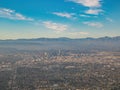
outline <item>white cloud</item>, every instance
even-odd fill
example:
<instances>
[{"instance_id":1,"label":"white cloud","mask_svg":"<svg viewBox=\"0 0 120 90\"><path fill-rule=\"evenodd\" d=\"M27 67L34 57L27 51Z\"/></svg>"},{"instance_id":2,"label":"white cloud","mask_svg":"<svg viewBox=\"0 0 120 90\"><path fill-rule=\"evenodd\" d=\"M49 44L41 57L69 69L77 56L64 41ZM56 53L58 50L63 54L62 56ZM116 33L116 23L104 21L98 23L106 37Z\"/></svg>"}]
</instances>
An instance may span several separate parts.
<instances>
[{"instance_id":1,"label":"white cloud","mask_svg":"<svg viewBox=\"0 0 120 90\"><path fill-rule=\"evenodd\" d=\"M101 6L101 1L103 0L67 0L69 1L73 1L71 2L78 3L80 5L82 5L89 8L89 10L85 11L86 14L90 14L97 15L102 12L104 11L101 9L100 9L102 5Z\"/></svg>"},{"instance_id":2,"label":"white cloud","mask_svg":"<svg viewBox=\"0 0 120 90\"><path fill-rule=\"evenodd\" d=\"M89 14L98 15L100 13L104 11L100 9L90 9L88 10L84 13Z\"/></svg>"},{"instance_id":3,"label":"white cloud","mask_svg":"<svg viewBox=\"0 0 120 90\"><path fill-rule=\"evenodd\" d=\"M80 14L81 17L88 17L89 19L90 16L84 14Z\"/></svg>"},{"instance_id":4,"label":"white cloud","mask_svg":"<svg viewBox=\"0 0 120 90\"><path fill-rule=\"evenodd\" d=\"M5 8L0 8L0 17L9 19L18 20L22 20L33 21L34 19L27 17L19 13L18 13L14 10L9 9Z\"/></svg>"},{"instance_id":5,"label":"white cloud","mask_svg":"<svg viewBox=\"0 0 120 90\"><path fill-rule=\"evenodd\" d=\"M99 22L85 22L82 24L86 24L86 25L94 27L99 28L103 27L103 24Z\"/></svg>"},{"instance_id":6,"label":"white cloud","mask_svg":"<svg viewBox=\"0 0 120 90\"><path fill-rule=\"evenodd\" d=\"M68 34L72 35L76 35L74 36L81 35L88 35L90 33L86 32L71 32Z\"/></svg>"},{"instance_id":7,"label":"white cloud","mask_svg":"<svg viewBox=\"0 0 120 90\"><path fill-rule=\"evenodd\" d=\"M53 14L58 16L68 18L72 18L74 14L75 13L69 13L63 12L65 13L59 12L53 12Z\"/></svg>"},{"instance_id":8,"label":"white cloud","mask_svg":"<svg viewBox=\"0 0 120 90\"><path fill-rule=\"evenodd\" d=\"M58 32L67 30L68 26L67 25L59 24L61 23L56 23L49 21L45 21L47 22L43 22L43 23L45 27L53 30L58 31Z\"/></svg>"},{"instance_id":9,"label":"white cloud","mask_svg":"<svg viewBox=\"0 0 120 90\"><path fill-rule=\"evenodd\" d=\"M100 1L102 0L69 0L67 1L72 1L72 2L80 4L87 7L100 7L101 5Z\"/></svg>"},{"instance_id":10,"label":"white cloud","mask_svg":"<svg viewBox=\"0 0 120 90\"><path fill-rule=\"evenodd\" d=\"M114 21L110 18L106 18L107 21L112 22Z\"/></svg>"}]
</instances>

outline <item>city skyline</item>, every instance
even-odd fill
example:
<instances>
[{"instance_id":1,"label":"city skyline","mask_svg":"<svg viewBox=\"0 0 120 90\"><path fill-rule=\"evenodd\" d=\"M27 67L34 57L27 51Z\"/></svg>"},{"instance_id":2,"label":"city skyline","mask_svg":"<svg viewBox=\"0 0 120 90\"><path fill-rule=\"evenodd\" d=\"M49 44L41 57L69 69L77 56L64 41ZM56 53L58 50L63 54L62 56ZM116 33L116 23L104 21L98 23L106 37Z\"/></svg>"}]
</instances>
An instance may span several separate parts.
<instances>
[{"instance_id":1,"label":"city skyline","mask_svg":"<svg viewBox=\"0 0 120 90\"><path fill-rule=\"evenodd\" d=\"M109 0L51 0L51 2L48 0L29 0L23 1L17 0L9 1L1 0L0 3L0 39L8 39L29 38L38 38L43 37L52 38L63 37L76 38L95 37L112 36L110 37L116 36L120 36L120 25L119 27L120 21L120 17L119 19L120 14L119 10L120 6L120 1L116 1L116 0L114 2Z\"/></svg>"}]
</instances>

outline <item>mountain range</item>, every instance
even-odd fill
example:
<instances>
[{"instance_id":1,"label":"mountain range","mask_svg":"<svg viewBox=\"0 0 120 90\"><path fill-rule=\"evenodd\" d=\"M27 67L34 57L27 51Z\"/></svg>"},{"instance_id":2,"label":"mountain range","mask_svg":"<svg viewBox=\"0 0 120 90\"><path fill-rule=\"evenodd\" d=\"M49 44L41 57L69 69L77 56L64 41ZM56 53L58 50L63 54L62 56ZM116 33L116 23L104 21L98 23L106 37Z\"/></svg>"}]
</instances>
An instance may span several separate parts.
<instances>
[{"instance_id":1,"label":"mountain range","mask_svg":"<svg viewBox=\"0 0 120 90\"><path fill-rule=\"evenodd\" d=\"M26 39L21 39L11 40L13 39L5 40L0 40L0 52L1 50L3 51L7 49L8 51L8 49L25 50L59 50L57 49L66 50L77 50L86 51L97 50L104 51L102 50L113 51L120 51L120 36L113 37L109 37L105 36L107 37L96 38L92 38L88 37L88 38L73 39L64 37L58 38L42 38Z\"/></svg>"}]
</instances>

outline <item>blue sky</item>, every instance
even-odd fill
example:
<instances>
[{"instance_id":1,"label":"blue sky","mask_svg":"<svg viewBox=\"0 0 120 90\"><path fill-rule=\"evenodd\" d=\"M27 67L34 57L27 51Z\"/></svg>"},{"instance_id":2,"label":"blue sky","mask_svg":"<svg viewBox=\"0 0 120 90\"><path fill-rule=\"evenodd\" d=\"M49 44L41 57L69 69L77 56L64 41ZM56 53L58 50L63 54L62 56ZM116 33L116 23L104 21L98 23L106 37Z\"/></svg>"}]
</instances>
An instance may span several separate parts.
<instances>
[{"instance_id":1,"label":"blue sky","mask_svg":"<svg viewBox=\"0 0 120 90\"><path fill-rule=\"evenodd\" d=\"M119 10L120 6L120 1L118 0L68 0L19 0L0 0L0 39L8 39L27 38L51 37L49 38L63 37L78 38L93 37L114 36L120 36L120 14Z\"/></svg>"}]
</instances>

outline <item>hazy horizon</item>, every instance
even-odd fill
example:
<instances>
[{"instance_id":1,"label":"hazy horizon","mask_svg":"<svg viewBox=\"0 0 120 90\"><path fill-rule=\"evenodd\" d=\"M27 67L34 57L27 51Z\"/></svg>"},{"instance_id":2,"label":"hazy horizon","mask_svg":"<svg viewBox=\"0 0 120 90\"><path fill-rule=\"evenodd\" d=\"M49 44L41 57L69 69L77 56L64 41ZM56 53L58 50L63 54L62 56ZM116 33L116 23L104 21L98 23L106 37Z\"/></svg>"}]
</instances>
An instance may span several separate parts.
<instances>
[{"instance_id":1,"label":"hazy horizon","mask_svg":"<svg viewBox=\"0 0 120 90\"><path fill-rule=\"evenodd\" d=\"M111 38L120 37L120 36L104 36L100 37L85 37L77 38L65 37L39 37L27 38L12 38L4 39L0 39L1 40L16 40L29 39L27 40L32 39L34 40L35 39L43 39L41 38L45 39L43 38L48 39L58 39L62 38L75 39L84 39L91 38L96 39L103 38L107 38L105 37Z\"/></svg>"}]
</instances>

